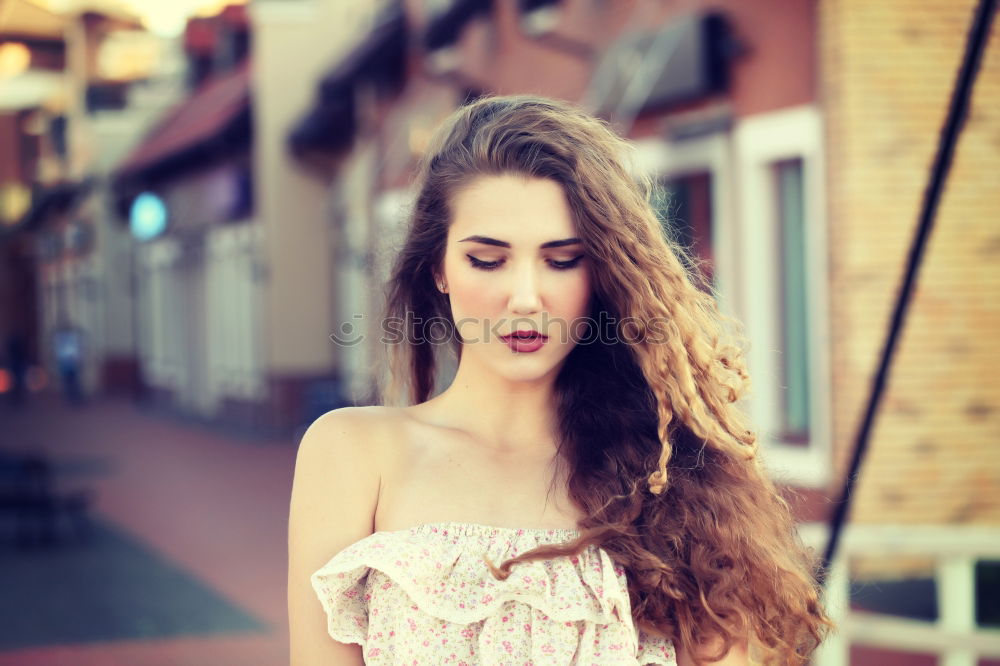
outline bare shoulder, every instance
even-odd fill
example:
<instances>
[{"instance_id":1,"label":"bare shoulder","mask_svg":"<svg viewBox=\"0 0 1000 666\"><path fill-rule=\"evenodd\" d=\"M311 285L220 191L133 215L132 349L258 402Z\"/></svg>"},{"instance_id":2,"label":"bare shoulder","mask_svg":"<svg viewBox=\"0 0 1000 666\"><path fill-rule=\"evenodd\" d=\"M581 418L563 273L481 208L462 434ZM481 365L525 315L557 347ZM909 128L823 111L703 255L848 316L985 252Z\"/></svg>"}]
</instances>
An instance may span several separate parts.
<instances>
[{"instance_id":1,"label":"bare shoulder","mask_svg":"<svg viewBox=\"0 0 1000 666\"><path fill-rule=\"evenodd\" d=\"M302 556L304 565L315 566L348 545L372 533L384 476L393 456L389 448L389 435L395 426L392 421L395 413L380 407L347 407L325 413L312 423L301 438L296 456L292 486L289 523L290 547L294 554Z\"/></svg>"},{"instance_id":2,"label":"bare shoulder","mask_svg":"<svg viewBox=\"0 0 1000 666\"><path fill-rule=\"evenodd\" d=\"M299 535L304 541L307 528L318 528L325 537L321 546L325 551L341 547L370 533L379 491L384 454L379 435L380 423L370 407L348 407L327 412L312 422L301 438L296 456L292 492L292 514L290 527L304 533Z\"/></svg>"},{"instance_id":3,"label":"bare shoulder","mask_svg":"<svg viewBox=\"0 0 1000 666\"><path fill-rule=\"evenodd\" d=\"M335 433L364 435L379 437L386 428L401 420L403 412L399 408L380 406L351 406L336 409L326 412L314 421L306 432L318 430L322 433L328 434Z\"/></svg>"},{"instance_id":4,"label":"bare shoulder","mask_svg":"<svg viewBox=\"0 0 1000 666\"><path fill-rule=\"evenodd\" d=\"M313 422L302 437L297 451L290 502L288 528L288 602L292 664L321 663L362 663L360 648L355 645L343 645L331 640L326 631L326 618L310 582L312 574L338 552L372 533L387 453L386 434L392 427L392 412L379 407L347 407L327 412Z\"/></svg>"},{"instance_id":5,"label":"bare shoulder","mask_svg":"<svg viewBox=\"0 0 1000 666\"><path fill-rule=\"evenodd\" d=\"M379 406L356 406L336 409L325 413L313 421L303 436L299 446L300 456L304 454L311 457L338 456L355 456L376 463L386 452L391 433L399 420L398 409Z\"/></svg>"}]
</instances>

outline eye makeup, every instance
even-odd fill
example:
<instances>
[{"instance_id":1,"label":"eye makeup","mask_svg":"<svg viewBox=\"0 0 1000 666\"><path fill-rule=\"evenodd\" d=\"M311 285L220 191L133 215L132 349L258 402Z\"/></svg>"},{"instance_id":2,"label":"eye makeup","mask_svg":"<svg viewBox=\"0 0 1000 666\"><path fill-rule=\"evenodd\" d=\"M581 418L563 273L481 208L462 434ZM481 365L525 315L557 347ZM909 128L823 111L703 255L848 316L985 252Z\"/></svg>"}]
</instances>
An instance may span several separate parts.
<instances>
[{"instance_id":1,"label":"eye makeup","mask_svg":"<svg viewBox=\"0 0 1000 666\"><path fill-rule=\"evenodd\" d=\"M501 267L504 262L503 260L491 261L484 261L476 258L471 255L466 255L473 267L482 270L495 270ZM555 270L568 270L576 267L583 258L583 254L566 261L550 260L548 262Z\"/></svg>"}]
</instances>

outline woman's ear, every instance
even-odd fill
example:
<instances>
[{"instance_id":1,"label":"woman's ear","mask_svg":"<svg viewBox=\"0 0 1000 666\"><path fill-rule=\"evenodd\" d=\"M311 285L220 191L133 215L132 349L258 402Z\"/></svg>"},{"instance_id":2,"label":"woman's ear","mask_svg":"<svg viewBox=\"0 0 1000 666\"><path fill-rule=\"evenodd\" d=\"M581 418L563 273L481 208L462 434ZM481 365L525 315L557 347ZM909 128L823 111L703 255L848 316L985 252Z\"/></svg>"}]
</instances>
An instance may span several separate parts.
<instances>
[{"instance_id":1,"label":"woman's ear","mask_svg":"<svg viewBox=\"0 0 1000 666\"><path fill-rule=\"evenodd\" d=\"M442 293L448 293L447 288L447 283L444 279L440 274L435 273L434 280L438 290Z\"/></svg>"}]
</instances>

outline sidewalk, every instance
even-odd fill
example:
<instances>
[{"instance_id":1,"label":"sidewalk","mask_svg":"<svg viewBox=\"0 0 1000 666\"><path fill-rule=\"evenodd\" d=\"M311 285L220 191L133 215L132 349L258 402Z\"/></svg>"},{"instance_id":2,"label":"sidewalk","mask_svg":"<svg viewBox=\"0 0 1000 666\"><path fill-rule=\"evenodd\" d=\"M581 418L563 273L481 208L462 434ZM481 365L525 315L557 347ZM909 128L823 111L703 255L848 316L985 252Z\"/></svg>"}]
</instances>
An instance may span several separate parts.
<instances>
[{"instance_id":1,"label":"sidewalk","mask_svg":"<svg viewBox=\"0 0 1000 666\"><path fill-rule=\"evenodd\" d=\"M16 548L10 543L0 543L0 561L8 603L0 602L0 666L57 666L287 664L286 569L286 522L295 451L292 441L255 441L232 437L141 410L126 400L103 400L78 408L63 405L55 396L44 395L17 411L0 406L0 455L32 450L45 452L56 461L56 483L62 488L92 488L95 492L93 537L89 542L46 548Z\"/></svg>"}]
</instances>

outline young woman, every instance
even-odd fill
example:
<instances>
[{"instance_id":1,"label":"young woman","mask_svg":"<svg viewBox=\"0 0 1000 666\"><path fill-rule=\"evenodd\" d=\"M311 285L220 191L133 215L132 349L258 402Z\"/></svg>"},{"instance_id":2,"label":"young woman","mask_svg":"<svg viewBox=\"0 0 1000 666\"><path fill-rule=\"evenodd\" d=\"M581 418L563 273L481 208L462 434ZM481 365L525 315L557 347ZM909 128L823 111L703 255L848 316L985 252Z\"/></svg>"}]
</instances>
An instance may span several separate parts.
<instances>
[{"instance_id":1,"label":"young woman","mask_svg":"<svg viewBox=\"0 0 1000 666\"><path fill-rule=\"evenodd\" d=\"M680 664L803 664L832 625L821 605L813 561L797 537L788 506L761 468L755 437L736 403L748 386L737 323L718 312L710 286L690 267L690 256L664 233L650 202L650 182L629 168L629 145L598 120L565 103L530 96L488 97L458 109L441 127L421 165L412 219L388 286L383 335L391 370L381 406L343 408L323 415L305 433L298 451L289 523L289 610L292 664ZM456 363L454 379L440 392L435 382L448 352Z\"/></svg>"}]
</instances>

